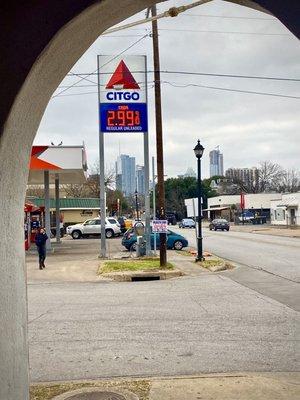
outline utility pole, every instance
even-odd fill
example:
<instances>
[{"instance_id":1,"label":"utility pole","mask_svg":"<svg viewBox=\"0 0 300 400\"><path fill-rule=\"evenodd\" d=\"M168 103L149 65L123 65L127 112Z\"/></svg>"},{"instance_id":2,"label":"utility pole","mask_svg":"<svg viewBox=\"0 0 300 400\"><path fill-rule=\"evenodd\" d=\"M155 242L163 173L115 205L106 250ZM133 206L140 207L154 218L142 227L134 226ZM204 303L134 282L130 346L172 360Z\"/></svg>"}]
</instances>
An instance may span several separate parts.
<instances>
[{"instance_id":1,"label":"utility pole","mask_svg":"<svg viewBox=\"0 0 300 400\"><path fill-rule=\"evenodd\" d=\"M155 81L154 85L155 91L155 104L156 126L156 137L157 159L157 184L158 198L159 218L164 221L165 217L165 201L164 178L163 142L162 118L161 103L160 69L159 51L158 34L157 20L153 20L152 23L153 56L154 60L154 75ZM166 233L160 233L160 266L165 267L167 263L166 240ZM156 5L151 6L152 17L157 16Z\"/></svg>"}]
</instances>

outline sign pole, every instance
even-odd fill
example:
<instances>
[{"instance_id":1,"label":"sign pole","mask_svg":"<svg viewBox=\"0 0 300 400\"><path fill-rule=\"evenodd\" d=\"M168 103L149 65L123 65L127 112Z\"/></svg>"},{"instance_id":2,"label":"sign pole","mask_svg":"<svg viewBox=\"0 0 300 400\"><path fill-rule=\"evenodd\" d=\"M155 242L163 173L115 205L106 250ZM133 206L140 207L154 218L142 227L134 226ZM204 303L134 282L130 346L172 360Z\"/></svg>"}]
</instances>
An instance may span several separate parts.
<instances>
[{"instance_id":1,"label":"sign pole","mask_svg":"<svg viewBox=\"0 0 300 400\"><path fill-rule=\"evenodd\" d=\"M144 187L145 193L145 227L146 249L146 254L147 256L151 255L151 241L150 234L151 236L150 228L151 230L150 223L150 193L149 182L150 178L149 165L149 139L148 128L144 133L144 159L145 181L145 189ZM147 91L147 60L145 55L145 76L146 104L148 104Z\"/></svg>"},{"instance_id":2,"label":"sign pole","mask_svg":"<svg viewBox=\"0 0 300 400\"><path fill-rule=\"evenodd\" d=\"M99 60L99 56L97 56L98 82L98 102L99 124L99 168L100 190L100 207L101 229L101 235L100 258L106 258L106 247L105 224L106 214L105 193L105 179L104 170L105 166L104 159L104 134L101 129L101 119L99 107L100 103L100 81Z\"/></svg>"}]
</instances>

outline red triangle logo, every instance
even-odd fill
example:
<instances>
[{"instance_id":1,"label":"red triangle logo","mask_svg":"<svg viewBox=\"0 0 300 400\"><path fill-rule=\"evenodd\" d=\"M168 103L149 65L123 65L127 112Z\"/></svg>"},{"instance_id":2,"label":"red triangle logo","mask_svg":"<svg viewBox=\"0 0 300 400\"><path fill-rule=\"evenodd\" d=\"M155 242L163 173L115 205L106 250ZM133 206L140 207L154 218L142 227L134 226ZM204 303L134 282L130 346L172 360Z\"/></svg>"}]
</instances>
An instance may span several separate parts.
<instances>
[{"instance_id":1,"label":"red triangle logo","mask_svg":"<svg viewBox=\"0 0 300 400\"><path fill-rule=\"evenodd\" d=\"M123 60L121 60L115 71L111 77L106 87L106 89L115 89L119 90L124 89L140 89L140 88L136 81Z\"/></svg>"}]
</instances>

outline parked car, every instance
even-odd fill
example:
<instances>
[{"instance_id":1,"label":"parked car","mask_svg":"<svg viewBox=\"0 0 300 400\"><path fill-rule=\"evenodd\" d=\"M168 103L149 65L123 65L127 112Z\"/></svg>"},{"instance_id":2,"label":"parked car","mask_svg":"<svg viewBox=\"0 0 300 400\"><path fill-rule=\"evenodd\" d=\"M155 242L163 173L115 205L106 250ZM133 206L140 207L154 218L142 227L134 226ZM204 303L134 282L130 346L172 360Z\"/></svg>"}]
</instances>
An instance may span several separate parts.
<instances>
[{"instance_id":1,"label":"parked car","mask_svg":"<svg viewBox=\"0 0 300 400\"><path fill-rule=\"evenodd\" d=\"M209 229L212 230L216 230L214 231L221 230L225 230L229 231L230 227L229 222L225 219L214 219L209 225Z\"/></svg>"},{"instance_id":2,"label":"parked car","mask_svg":"<svg viewBox=\"0 0 300 400\"><path fill-rule=\"evenodd\" d=\"M82 237L86 237L90 235L101 235L101 222L100 218L95 218L87 220L83 223L75 224L77 225L72 225L67 227L67 234L71 235L73 239L78 239ZM121 234L121 230L119 222L113 217L107 217L106 220L105 226L106 238L111 238L115 236L119 236Z\"/></svg>"},{"instance_id":3,"label":"parked car","mask_svg":"<svg viewBox=\"0 0 300 400\"><path fill-rule=\"evenodd\" d=\"M193 219L189 218L184 218L186 219L182 219L182 220L179 224L179 228L195 228L195 221Z\"/></svg>"},{"instance_id":4,"label":"parked car","mask_svg":"<svg viewBox=\"0 0 300 400\"><path fill-rule=\"evenodd\" d=\"M183 248L188 246L188 240L181 235L169 230L167 232L167 249L171 249L180 250ZM128 250L133 250L133 252L136 248L137 237L135 233L133 228L130 228L124 235L122 241L122 245ZM156 245L159 250L160 242L159 234L151 232L151 247L153 250L154 246L154 235L156 235Z\"/></svg>"},{"instance_id":5,"label":"parked car","mask_svg":"<svg viewBox=\"0 0 300 400\"><path fill-rule=\"evenodd\" d=\"M176 225L177 223L177 221L175 213L170 212L166 212L166 218L168 222L168 225Z\"/></svg>"},{"instance_id":6,"label":"parked car","mask_svg":"<svg viewBox=\"0 0 300 400\"><path fill-rule=\"evenodd\" d=\"M121 216L121 217L118 218L118 221L120 225L121 233L125 233L128 228L126 228L126 218Z\"/></svg>"},{"instance_id":7,"label":"parked car","mask_svg":"<svg viewBox=\"0 0 300 400\"><path fill-rule=\"evenodd\" d=\"M238 216L239 221L241 222L245 221L243 222L251 222L254 218L255 216L253 212L247 210L243 212Z\"/></svg>"}]
</instances>

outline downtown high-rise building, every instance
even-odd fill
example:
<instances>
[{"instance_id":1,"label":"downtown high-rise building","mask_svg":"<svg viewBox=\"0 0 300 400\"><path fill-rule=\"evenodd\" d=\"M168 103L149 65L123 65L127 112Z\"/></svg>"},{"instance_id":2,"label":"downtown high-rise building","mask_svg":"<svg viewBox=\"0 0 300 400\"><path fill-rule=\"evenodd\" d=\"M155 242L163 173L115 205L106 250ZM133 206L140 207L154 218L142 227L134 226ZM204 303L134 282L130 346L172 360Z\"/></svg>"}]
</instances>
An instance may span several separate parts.
<instances>
[{"instance_id":1,"label":"downtown high-rise building","mask_svg":"<svg viewBox=\"0 0 300 400\"><path fill-rule=\"evenodd\" d=\"M125 196L129 196L135 193L136 187L136 168L135 157L131 157L125 154L121 154L117 159L116 166L116 189L121 191Z\"/></svg>"},{"instance_id":2,"label":"downtown high-rise building","mask_svg":"<svg viewBox=\"0 0 300 400\"><path fill-rule=\"evenodd\" d=\"M209 155L210 161L210 177L217 176L223 176L224 174L223 159L223 155L220 151L218 146L217 148L211 151L210 151Z\"/></svg>"},{"instance_id":3,"label":"downtown high-rise building","mask_svg":"<svg viewBox=\"0 0 300 400\"><path fill-rule=\"evenodd\" d=\"M249 191L254 191L258 188L259 182L259 169L255 167L251 167L253 168L230 168L226 170L225 174L226 178L230 179L232 182L236 183L241 182L247 187Z\"/></svg>"},{"instance_id":4,"label":"downtown high-rise building","mask_svg":"<svg viewBox=\"0 0 300 400\"><path fill-rule=\"evenodd\" d=\"M144 194L145 190L145 167L140 165L137 165L136 168L136 184L137 192L140 194Z\"/></svg>"}]
</instances>

